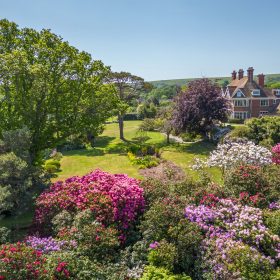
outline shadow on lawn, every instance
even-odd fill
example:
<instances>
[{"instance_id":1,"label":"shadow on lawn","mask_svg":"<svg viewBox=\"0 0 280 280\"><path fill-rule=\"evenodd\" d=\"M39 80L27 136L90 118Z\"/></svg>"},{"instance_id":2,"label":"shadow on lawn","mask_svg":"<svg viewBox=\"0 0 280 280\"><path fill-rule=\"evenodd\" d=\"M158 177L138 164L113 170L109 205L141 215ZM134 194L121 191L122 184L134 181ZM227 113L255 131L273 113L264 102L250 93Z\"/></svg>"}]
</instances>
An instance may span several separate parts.
<instances>
[{"instance_id":1,"label":"shadow on lawn","mask_svg":"<svg viewBox=\"0 0 280 280\"><path fill-rule=\"evenodd\" d=\"M104 150L100 148L93 148L91 149L85 149L75 150L64 152L64 155L67 156L97 156L101 156L105 154Z\"/></svg>"},{"instance_id":2,"label":"shadow on lawn","mask_svg":"<svg viewBox=\"0 0 280 280\"><path fill-rule=\"evenodd\" d=\"M199 141L201 142L197 142L185 144L176 144L171 147L175 147L178 151L189 153L192 154L205 155L205 156L209 155L210 152L215 149L216 145L208 141Z\"/></svg>"}]
</instances>

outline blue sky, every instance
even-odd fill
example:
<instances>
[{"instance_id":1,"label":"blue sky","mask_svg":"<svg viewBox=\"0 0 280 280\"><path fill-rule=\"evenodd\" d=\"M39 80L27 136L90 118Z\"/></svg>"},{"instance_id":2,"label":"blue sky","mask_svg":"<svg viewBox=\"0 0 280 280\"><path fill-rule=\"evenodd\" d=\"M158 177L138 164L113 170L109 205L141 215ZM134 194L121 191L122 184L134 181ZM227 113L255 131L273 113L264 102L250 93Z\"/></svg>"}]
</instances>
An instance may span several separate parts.
<instances>
[{"instance_id":1,"label":"blue sky","mask_svg":"<svg viewBox=\"0 0 280 280\"><path fill-rule=\"evenodd\" d=\"M234 68L238 69L253 66L257 72L272 73L280 73L280 0L137 0L0 0L0 18L6 18L17 23L21 27L31 27L37 29L48 28L68 41L77 48L91 53L94 59L100 59L115 71L127 71L149 80L169 79L195 77L228 76Z\"/></svg>"}]
</instances>

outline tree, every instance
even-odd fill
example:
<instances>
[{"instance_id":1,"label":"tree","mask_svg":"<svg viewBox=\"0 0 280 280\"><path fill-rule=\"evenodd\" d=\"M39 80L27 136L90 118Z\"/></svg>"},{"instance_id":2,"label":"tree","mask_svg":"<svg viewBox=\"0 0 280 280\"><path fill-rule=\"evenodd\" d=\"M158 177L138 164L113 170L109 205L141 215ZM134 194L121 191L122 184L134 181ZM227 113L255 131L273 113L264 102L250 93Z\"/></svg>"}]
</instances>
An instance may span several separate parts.
<instances>
[{"instance_id":1,"label":"tree","mask_svg":"<svg viewBox=\"0 0 280 280\"><path fill-rule=\"evenodd\" d=\"M142 78L131 74L127 72L112 72L109 77L108 82L113 84L115 86L116 92L119 102L117 109L118 121L119 123L120 139L124 140L124 126L123 119L131 101L137 97L137 95L147 87L147 85Z\"/></svg>"},{"instance_id":2,"label":"tree","mask_svg":"<svg viewBox=\"0 0 280 280\"><path fill-rule=\"evenodd\" d=\"M175 129L179 132L187 131L202 134L207 138L214 127L215 122L220 121L226 121L229 114L230 104L228 100L222 96L220 87L216 84L205 78L196 80L189 83L187 90L180 93L175 100L175 106L172 123L173 123Z\"/></svg>"},{"instance_id":3,"label":"tree","mask_svg":"<svg viewBox=\"0 0 280 280\"><path fill-rule=\"evenodd\" d=\"M95 135L102 131L104 121L110 116L117 100L114 95L113 86L105 83L105 79L110 72L109 68L103 65L102 61L93 61L89 53L81 52L71 46L60 37L45 29L39 32L29 28L19 29L16 24L7 20L0 20L0 133L5 130L13 130L26 126L31 134L31 146L29 151L33 163L38 162L40 152L46 148L52 148L72 134Z\"/></svg>"},{"instance_id":4,"label":"tree","mask_svg":"<svg viewBox=\"0 0 280 280\"><path fill-rule=\"evenodd\" d=\"M170 136L174 129L173 123L172 122L172 118L173 110L172 106L165 106L167 107L162 107L159 111L157 115L158 120L161 120L159 121L160 125L160 131L166 134L167 145L168 144L170 143Z\"/></svg>"}]
</instances>

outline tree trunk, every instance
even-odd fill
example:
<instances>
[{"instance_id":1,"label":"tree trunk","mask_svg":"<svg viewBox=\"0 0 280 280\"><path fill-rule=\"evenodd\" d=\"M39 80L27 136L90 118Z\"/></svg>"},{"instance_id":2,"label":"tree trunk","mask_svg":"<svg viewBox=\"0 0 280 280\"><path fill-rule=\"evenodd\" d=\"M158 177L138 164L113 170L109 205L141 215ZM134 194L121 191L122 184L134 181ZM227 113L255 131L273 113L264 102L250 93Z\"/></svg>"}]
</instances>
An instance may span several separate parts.
<instances>
[{"instance_id":1,"label":"tree trunk","mask_svg":"<svg viewBox=\"0 0 280 280\"><path fill-rule=\"evenodd\" d=\"M119 130L120 134L120 138L121 140L125 140L124 135L124 128L123 115L118 115Z\"/></svg>"},{"instance_id":2,"label":"tree trunk","mask_svg":"<svg viewBox=\"0 0 280 280\"><path fill-rule=\"evenodd\" d=\"M170 144L170 133L166 133L167 139L167 144Z\"/></svg>"}]
</instances>

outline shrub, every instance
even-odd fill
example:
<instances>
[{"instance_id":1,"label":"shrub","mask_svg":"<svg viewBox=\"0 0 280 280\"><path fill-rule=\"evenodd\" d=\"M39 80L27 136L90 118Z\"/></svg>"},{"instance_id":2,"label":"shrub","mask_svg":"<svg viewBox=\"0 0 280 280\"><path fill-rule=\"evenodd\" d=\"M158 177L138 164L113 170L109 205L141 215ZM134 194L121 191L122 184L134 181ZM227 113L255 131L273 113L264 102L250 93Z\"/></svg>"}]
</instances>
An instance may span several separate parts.
<instances>
[{"instance_id":1,"label":"shrub","mask_svg":"<svg viewBox=\"0 0 280 280\"><path fill-rule=\"evenodd\" d=\"M99 265L92 262L85 256L82 256L74 252L69 251L69 252L62 251L60 252L54 252L51 254L46 256L46 262L44 266L47 274L45 279L55 279L59 280L70 279L88 280L95 279L107 279L103 275L102 269Z\"/></svg>"},{"instance_id":2,"label":"shrub","mask_svg":"<svg viewBox=\"0 0 280 280\"><path fill-rule=\"evenodd\" d=\"M153 131L157 130L160 126L160 124L159 120L155 119L151 119L147 118L148 119L144 119L142 123L140 124L139 129L141 131Z\"/></svg>"},{"instance_id":3,"label":"shrub","mask_svg":"<svg viewBox=\"0 0 280 280\"><path fill-rule=\"evenodd\" d=\"M245 192L249 193L249 195L254 195L260 193L266 195L268 191L268 182L265 180L263 172L261 168L257 166L249 165L241 165L228 170L225 173L224 180L224 184L227 192L237 197L238 197L240 193Z\"/></svg>"},{"instance_id":4,"label":"shrub","mask_svg":"<svg viewBox=\"0 0 280 280\"><path fill-rule=\"evenodd\" d=\"M246 121L246 124L249 130L248 135L249 138L258 144L265 140L266 141L270 140L269 141L269 142L272 146L280 142L280 117L278 116L263 116L265 117L257 118L252 118Z\"/></svg>"},{"instance_id":5,"label":"shrub","mask_svg":"<svg viewBox=\"0 0 280 280\"><path fill-rule=\"evenodd\" d=\"M273 147L272 150L273 155L272 159L273 163L278 164L276 165L280 165L280 143L279 143Z\"/></svg>"},{"instance_id":6,"label":"shrub","mask_svg":"<svg viewBox=\"0 0 280 280\"><path fill-rule=\"evenodd\" d=\"M275 234L279 236L280 236L280 208L279 210L273 211L270 210L264 211L264 222L267 227Z\"/></svg>"},{"instance_id":7,"label":"shrub","mask_svg":"<svg viewBox=\"0 0 280 280\"><path fill-rule=\"evenodd\" d=\"M0 279L14 280L15 279L42 279L46 272L44 268L45 259L41 253L28 246L23 243L19 243L15 244L11 244L3 245L0 248Z\"/></svg>"},{"instance_id":8,"label":"shrub","mask_svg":"<svg viewBox=\"0 0 280 280\"><path fill-rule=\"evenodd\" d=\"M170 227L174 227L178 224L180 220L184 215L184 207L186 203L186 199L178 197L167 197L162 199L161 199L154 202L149 209L145 212L143 220L140 227L144 237L148 242L159 241L163 239L169 240L169 235L168 231Z\"/></svg>"},{"instance_id":9,"label":"shrub","mask_svg":"<svg viewBox=\"0 0 280 280\"><path fill-rule=\"evenodd\" d=\"M45 170L49 173L55 173L59 171L60 170L60 166L61 166L59 161L54 159L50 159L46 160L46 161L44 165Z\"/></svg>"},{"instance_id":10,"label":"shrub","mask_svg":"<svg viewBox=\"0 0 280 280\"><path fill-rule=\"evenodd\" d=\"M236 127L226 136L232 139L239 138L248 138L248 134L249 130L247 126L238 126Z\"/></svg>"},{"instance_id":11,"label":"shrub","mask_svg":"<svg viewBox=\"0 0 280 280\"><path fill-rule=\"evenodd\" d=\"M175 245L169 243L165 241L167 240L163 240L158 243L156 243L156 247L154 242L150 246L152 247L148 257L149 264L158 267L163 267L171 271L174 269L174 266L177 261L177 251Z\"/></svg>"},{"instance_id":12,"label":"shrub","mask_svg":"<svg viewBox=\"0 0 280 280\"><path fill-rule=\"evenodd\" d=\"M35 223L41 233L44 226L46 227L56 215L65 210L74 215L89 208L96 221L99 222L105 226L114 225L123 233L130 229L134 224L139 214L143 212L144 204L143 189L139 187L139 182L135 179L130 178L126 175L120 174L112 175L96 169L95 171L82 177L73 177L68 179L64 182L58 182L52 185L49 190L41 194L36 201L36 206Z\"/></svg>"},{"instance_id":13,"label":"shrub","mask_svg":"<svg viewBox=\"0 0 280 280\"><path fill-rule=\"evenodd\" d=\"M241 119L230 118L229 120L228 118L228 123L237 124L242 124L245 122L243 121L245 120Z\"/></svg>"},{"instance_id":14,"label":"shrub","mask_svg":"<svg viewBox=\"0 0 280 280\"><path fill-rule=\"evenodd\" d=\"M137 157L133 154L129 152L128 153L128 157L131 162L135 165L138 165L140 169L142 169L154 167L158 165L160 161L159 160L159 159L153 156L146 155L146 156L141 157Z\"/></svg>"},{"instance_id":15,"label":"shrub","mask_svg":"<svg viewBox=\"0 0 280 280\"><path fill-rule=\"evenodd\" d=\"M0 244L8 243L10 241L11 237L11 230L5 227L0 227Z\"/></svg>"},{"instance_id":16,"label":"shrub","mask_svg":"<svg viewBox=\"0 0 280 280\"><path fill-rule=\"evenodd\" d=\"M197 141L202 139L201 135L194 133L189 133L185 132L187 133L182 133L179 135L185 143L186 142L192 142Z\"/></svg>"},{"instance_id":17,"label":"shrub","mask_svg":"<svg viewBox=\"0 0 280 280\"><path fill-rule=\"evenodd\" d=\"M140 280L190 280L192 279L188 276L182 275L176 275L164 268L159 268L154 266L148 265L150 266L146 266L145 269L144 273Z\"/></svg>"},{"instance_id":18,"label":"shrub","mask_svg":"<svg viewBox=\"0 0 280 280\"><path fill-rule=\"evenodd\" d=\"M106 227L100 223L95 220L93 214L89 209L82 212L78 213L74 219L73 228L69 230L69 234L68 238L72 238L76 240L78 244L78 251L83 255L85 255L92 259L102 259L104 260L108 258L114 259L116 250L119 247L118 232L115 228L111 227Z\"/></svg>"}]
</instances>

